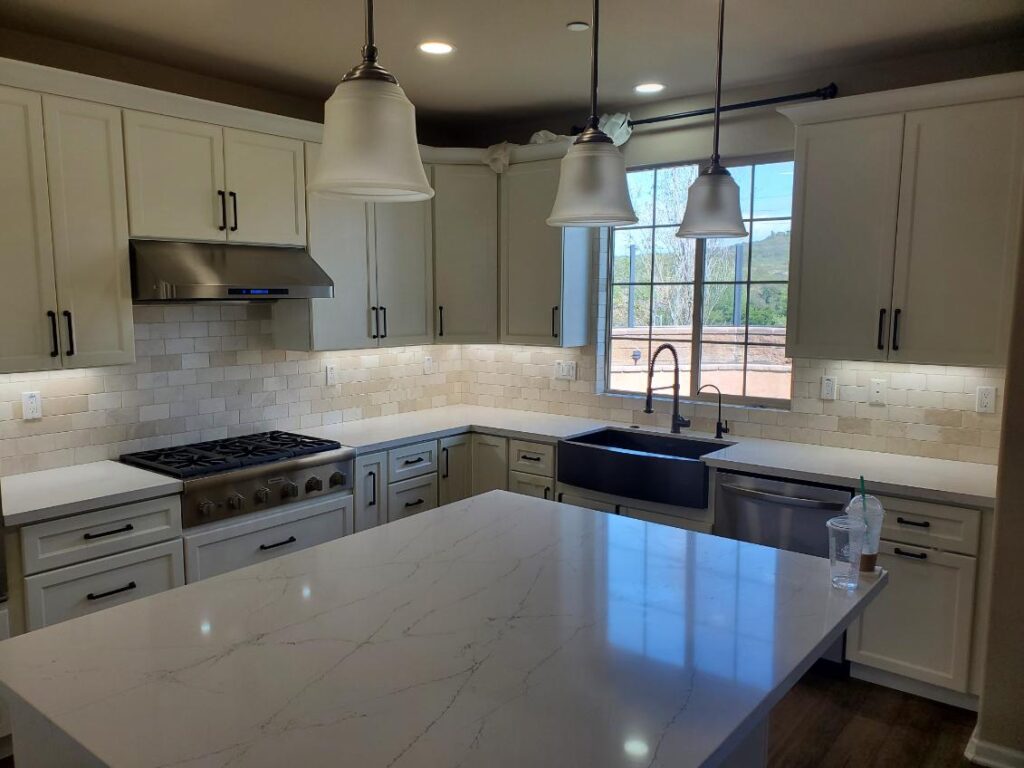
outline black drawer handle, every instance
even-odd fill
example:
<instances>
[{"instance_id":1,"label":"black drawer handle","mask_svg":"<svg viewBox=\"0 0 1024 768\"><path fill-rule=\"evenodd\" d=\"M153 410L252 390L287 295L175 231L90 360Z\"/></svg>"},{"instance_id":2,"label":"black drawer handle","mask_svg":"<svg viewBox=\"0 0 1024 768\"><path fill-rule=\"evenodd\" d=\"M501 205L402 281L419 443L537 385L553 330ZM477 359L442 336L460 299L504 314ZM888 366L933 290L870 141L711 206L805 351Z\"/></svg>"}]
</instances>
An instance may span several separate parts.
<instances>
[{"instance_id":1,"label":"black drawer handle","mask_svg":"<svg viewBox=\"0 0 1024 768\"><path fill-rule=\"evenodd\" d=\"M561 503L562 502L564 497L564 493L560 492L557 495L557 501Z\"/></svg>"},{"instance_id":2,"label":"black drawer handle","mask_svg":"<svg viewBox=\"0 0 1024 768\"><path fill-rule=\"evenodd\" d=\"M226 192L222 190L218 190L217 193L220 199L221 215L221 223L218 227L218 231L226 231L227 226Z\"/></svg>"},{"instance_id":3,"label":"black drawer handle","mask_svg":"<svg viewBox=\"0 0 1024 768\"><path fill-rule=\"evenodd\" d=\"M372 497L367 504L368 507L377 505L377 476L375 471L370 471L366 474L371 480Z\"/></svg>"},{"instance_id":4,"label":"black drawer handle","mask_svg":"<svg viewBox=\"0 0 1024 768\"><path fill-rule=\"evenodd\" d=\"M425 461L424 457L420 456L414 459L407 459L403 462L406 466L419 464Z\"/></svg>"},{"instance_id":5,"label":"black drawer handle","mask_svg":"<svg viewBox=\"0 0 1024 768\"><path fill-rule=\"evenodd\" d=\"M551 313L551 334L553 338L558 338L557 323L556 317L559 307L553 305Z\"/></svg>"},{"instance_id":6,"label":"black drawer handle","mask_svg":"<svg viewBox=\"0 0 1024 768\"><path fill-rule=\"evenodd\" d=\"M82 537L86 540L91 540L105 537L134 530L134 526L129 523L119 528L97 533L85 533Z\"/></svg>"},{"instance_id":7,"label":"black drawer handle","mask_svg":"<svg viewBox=\"0 0 1024 768\"><path fill-rule=\"evenodd\" d=\"M51 310L46 313L50 321L51 329L51 346L50 357L57 357L59 354L59 343L56 312Z\"/></svg>"},{"instance_id":8,"label":"black drawer handle","mask_svg":"<svg viewBox=\"0 0 1024 768\"><path fill-rule=\"evenodd\" d=\"M290 544L295 543L297 540L295 536L291 536L287 539L273 544L261 544L259 548L262 551L270 550L273 549Z\"/></svg>"},{"instance_id":9,"label":"black drawer handle","mask_svg":"<svg viewBox=\"0 0 1024 768\"><path fill-rule=\"evenodd\" d=\"M922 552L923 553L916 553L903 550L899 547L895 547L893 552L897 555L904 557L908 557L920 560L924 560L927 559L927 554Z\"/></svg>"},{"instance_id":10,"label":"black drawer handle","mask_svg":"<svg viewBox=\"0 0 1024 768\"><path fill-rule=\"evenodd\" d=\"M898 308L894 310L893 325L893 337L892 348L895 352L899 350L899 322L902 310Z\"/></svg>"},{"instance_id":11,"label":"black drawer handle","mask_svg":"<svg viewBox=\"0 0 1024 768\"><path fill-rule=\"evenodd\" d=\"M930 521L916 521L897 516L897 523L903 525L908 525L923 528L930 528Z\"/></svg>"},{"instance_id":12,"label":"black drawer handle","mask_svg":"<svg viewBox=\"0 0 1024 768\"><path fill-rule=\"evenodd\" d=\"M545 486L543 493L543 497L545 500L549 499L550 495L550 487Z\"/></svg>"},{"instance_id":13,"label":"black drawer handle","mask_svg":"<svg viewBox=\"0 0 1024 768\"><path fill-rule=\"evenodd\" d=\"M525 454L520 455L521 460L536 462L540 462L542 459L542 457Z\"/></svg>"},{"instance_id":14,"label":"black drawer handle","mask_svg":"<svg viewBox=\"0 0 1024 768\"><path fill-rule=\"evenodd\" d=\"M885 308L881 308L879 314L877 338L877 350L884 350L884 340L883 335L884 325L884 321L887 310Z\"/></svg>"},{"instance_id":15,"label":"black drawer handle","mask_svg":"<svg viewBox=\"0 0 1024 768\"><path fill-rule=\"evenodd\" d=\"M411 502L407 502L403 505L407 508L418 506L424 503L424 499L419 498L415 501Z\"/></svg>"},{"instance_id":16,"label":"black drawer handle","mask_svg":"<svg viewBox=\"0 0 1024 768\"><path fill-rule=\"evenodd\" d=\"M233 212L233 224L230 229L230 231L238 231L238 199L237 194L233 191L228 193L232 200Z\"/></svg>"},{"instance_id":17,"label":"black drawer handle","mask_svg":"<svg viewBox=\"0 0 1024 768\"><path fill-rule=\"evenodd\" d=\"M86 599L92 601L97 600L128 591L136 589L137 585L135 581L130 581L127 585L106 592L98 593L87 593Z\"/></svg>"},{"instance_id":18,"label":"black drawer handle","mask_svg":"<svg viewBox=\"0 0 1024 768\"><path fill-rule=\"evenodd\" d=\"M444 334L444 309L443 305L438 305L439 319L439 331L438 336L443 338Z\"/></svg>"}]
</instances>

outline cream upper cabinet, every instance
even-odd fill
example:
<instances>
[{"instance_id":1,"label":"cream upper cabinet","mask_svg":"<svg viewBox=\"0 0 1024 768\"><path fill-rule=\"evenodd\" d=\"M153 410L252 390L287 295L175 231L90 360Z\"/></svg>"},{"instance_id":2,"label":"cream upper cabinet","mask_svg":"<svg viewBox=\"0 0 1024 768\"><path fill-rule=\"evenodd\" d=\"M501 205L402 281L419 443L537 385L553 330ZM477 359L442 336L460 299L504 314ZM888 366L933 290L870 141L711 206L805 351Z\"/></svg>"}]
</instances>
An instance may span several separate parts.
<instances>
[{"instance_id":1,"label":"cream upper cabinet","mask_svg":"<svg viewBox=\"0 0 1024 768\"><path fill-rule=\"evenodd\" d=\"M511 165L501 177L500 254L501 270L500 339L507 343L570 347L585 345L589 339L590 260L590 229L549 227L546 222L556 195L561 161L556 159Z\"/></svg>"},{"instance_id":2,"label":"cream upper cabinet","mask_svg":"<svg viewBox=\"0 0 1024 768\"><path fill-rule=\"evenodd\" d=\"M440 447L439 484L439 503L443 505L467 498L472 494L471 449L471 434L464 434L443 438L439 442Z\"/></svg>"},{"instance_id":3,"label":"cream upper cabinet","mask_svg":"<svg viewBox=\"0 0 1024 768\"><path fill-rule=\"evenodd\" d=\"M886 360L900 181L903 115L885 115L798 127L797 131L787 337L787 356L866 360Z\"/></svg>"},{"instance_id":4,"label":"cream upper cabinet","mask_svg":"<svg viewBox=\"0 0 1024 768\"><path fill-rule=\"evenodd\" d=\"M60 367L61 363L57 333L57 306L50 216L45 162L41 97L36 93L0 87L0 194L4 203L0 208L0 261L3 265L3 278L0 282L0 371L8 372L52 369Z\"/></svg>"},{"instance_id":5,"label":"cream upper cabinet","mask_svg":"<svg viewBox=\"0 0 1024 768\"><path fill-rule=\"evenodd\" d=\"M124 120L131 236L145 238L214 241L223 240L278 245L306 245L305 177L303 145L300 141L148 113L125 111Z\"/></svg>"},{"instance_id":6,"label":"cream upper cabinet","mask_svg":"<svg viewBox=\"0 0 1024 768\"><path fill-rule=\"evenodd\" d=\"M969 365L1002 365L1008 343L1013 296L1014 274L1021 243L1022 191L1024 180L1024 98L968 104L910 112L906 114L893 295L894 328L889 357L891 361Z\"/></svg>"},{"instance_id":7,"label":"cream upper cabinet","mask_svg":"<svg viewBox=\"0 0 1024 768\"><path fill-rule=\"evenodd\" d=\"M63 357L64 367L90 367L129 363L135 359L128 243L128 223L121 118L120 109L104 105L44 95L43 101L47 165Z\"/></svg>"},{"instance_id":8,"label":"cream upper cabinet","mask_svg":"<svg viewBox=\"0 0 1024 768\"><path fill-rule=\"evenodd\" d=\"M223 129L219 126L142 112L124 111L125 144L131 236L143 238L200 240L214 241L227 239L228 211L225 182Z\"/></svg>"},{"instance_id":9,"label":"cream upper cabinet","mask_svg":"<svg viewBox=\"0 0 1024 768\"><path fill-rule=\"evenodd\" d=\"M228 192L229 241L301 246L306 245L305 173L303 145L301 141L247 131L224 129L225 181Z\"/></svg>"},{"instance_id":10,"label":"cream upper cabinet","mask_svg":"<svg viewBox=\"0 0 1024 768\"><path fill-rule=\"evenodd\" d=\"M436 307L435 334L437 341L447 343L497 343L498 337L498 176L485 165L436 165L434 169L433 227Z\"/></svg>"}]
</instances>

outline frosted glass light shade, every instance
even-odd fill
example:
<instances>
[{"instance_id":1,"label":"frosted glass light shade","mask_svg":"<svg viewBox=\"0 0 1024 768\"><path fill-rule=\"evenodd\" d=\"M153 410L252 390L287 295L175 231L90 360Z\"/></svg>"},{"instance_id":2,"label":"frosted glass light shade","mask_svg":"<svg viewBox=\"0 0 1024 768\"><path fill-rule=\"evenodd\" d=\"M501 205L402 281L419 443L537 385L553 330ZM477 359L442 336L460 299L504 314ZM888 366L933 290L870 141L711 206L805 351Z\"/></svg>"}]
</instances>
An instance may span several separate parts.
<instances>
[{"instance_id":1,"label":"frosted glass light shade","mask_svg":"<svg viewBox=\"0 0 1024 768\"><path fill-rule=\"evenodd\" d=\"M557 227L584 227L635 225L638 220L630 200L626 179L625 161L620 151L609 141L574 143L561 161L559 182L555 202L546 224Z\"/></svg>"},{"instance_id":2,"label":"frosted glass light shade","mask_svg":"<svg viewBox=\"0 0 1024 768\"><path fill-rule=\"evenodd\" d=\"M435 195L426 176L419 152L415 124L415 108L397 84L381 80L357 79L341 82L326 103L323 138L319 163L308 186L310 191L381 203L422 201Z\"/></svg>"},{"instance_id":3,"label":"frosted glass light shade","mask_svg":"<svg viewBox=\"0 0 1024 768\"><path fill-rule=\"evenodd\" d=\"M714 164L710 169L700 174L688 190L686 207L682 221L676 233L676 237L689 238L743 237L747 235L740 208L739 187L726 169Z\"/></svg>"}]
</instances>

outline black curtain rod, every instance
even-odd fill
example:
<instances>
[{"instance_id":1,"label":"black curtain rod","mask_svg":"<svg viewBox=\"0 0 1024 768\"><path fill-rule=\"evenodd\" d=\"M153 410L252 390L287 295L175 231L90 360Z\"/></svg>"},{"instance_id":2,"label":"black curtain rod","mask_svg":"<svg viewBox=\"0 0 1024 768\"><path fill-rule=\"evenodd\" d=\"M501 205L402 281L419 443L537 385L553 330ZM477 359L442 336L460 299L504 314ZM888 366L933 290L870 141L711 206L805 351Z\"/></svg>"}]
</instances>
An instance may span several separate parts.
<instances>
[{"instance_id":1,"label":"black curtain rod","mask_svg":"<svg viewBox=\"0 0 1024 768\"><path fill-rule=\"evenodd\" d=\"M834 98L838 92L838 86L833 82L826 86L815 90L721 106L720 111L725 112L740 110L776 104L811 99L818 99L825 100ZM710 115L714 114L714 107L628 121L631 127Z\"/></svg>"}]
</instances>

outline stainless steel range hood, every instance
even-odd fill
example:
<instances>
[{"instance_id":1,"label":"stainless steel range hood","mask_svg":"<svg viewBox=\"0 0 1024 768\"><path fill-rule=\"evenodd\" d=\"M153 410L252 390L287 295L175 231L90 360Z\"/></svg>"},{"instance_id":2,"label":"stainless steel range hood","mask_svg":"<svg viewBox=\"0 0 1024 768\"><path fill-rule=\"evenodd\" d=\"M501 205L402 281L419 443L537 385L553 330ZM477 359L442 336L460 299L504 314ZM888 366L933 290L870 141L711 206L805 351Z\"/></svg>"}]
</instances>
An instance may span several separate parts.
<instances>
[{"instance_id":1,"label":"stainless steel range hood","mask_svg":"<svg viewBox=\"0 0 1024 768\"><path fill-rule=\"evenodd\" d=\"M132 239L130 252L133 301L143 302L305 299L334 297L333 281L303 248L265 246L157 241Z\"/></svg>"}]
</instances>

